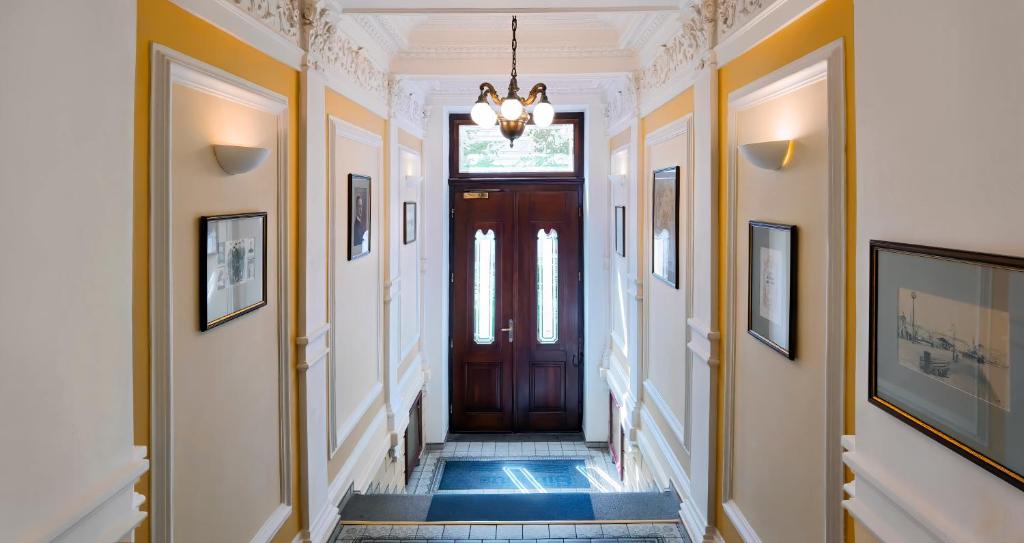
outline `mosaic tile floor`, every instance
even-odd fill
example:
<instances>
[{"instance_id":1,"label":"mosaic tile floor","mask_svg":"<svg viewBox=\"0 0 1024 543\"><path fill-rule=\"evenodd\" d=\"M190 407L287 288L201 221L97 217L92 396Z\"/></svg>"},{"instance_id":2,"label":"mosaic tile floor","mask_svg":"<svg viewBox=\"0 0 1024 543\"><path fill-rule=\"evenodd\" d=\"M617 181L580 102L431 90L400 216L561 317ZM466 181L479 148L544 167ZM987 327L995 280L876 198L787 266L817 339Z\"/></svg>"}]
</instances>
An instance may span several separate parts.
<instances>
[{"instance_id":1,"label":"mosaic tile floor","mask_svg":"<svg viewBox=\"0 0 1024 543\"><path fill-rule=\"evenodd\" d=\"M640 524L512 524L490 525L483 524L463 525L454 524L384 525L340 525L329 541L336 543L393 543L397 541L441 543L502 543L536 541L547 543L688 543L689 539L680 530L677 523L654 524L644 523Z\"/></svg>"}]
</instances>

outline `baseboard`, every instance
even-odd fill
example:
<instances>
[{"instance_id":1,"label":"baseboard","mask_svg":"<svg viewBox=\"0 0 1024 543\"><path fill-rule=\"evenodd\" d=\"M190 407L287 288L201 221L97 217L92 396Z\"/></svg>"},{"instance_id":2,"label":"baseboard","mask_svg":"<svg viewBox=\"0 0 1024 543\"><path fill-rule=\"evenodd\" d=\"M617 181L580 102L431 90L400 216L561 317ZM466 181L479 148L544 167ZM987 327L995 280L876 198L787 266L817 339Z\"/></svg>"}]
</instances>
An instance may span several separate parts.
<instances>
[{"instance_id":1,"label":"baseboard","mask_svg":"<svg viewBox=\"0 0 1024 543\"><path fill-rule=\"evenodd\" d=\"M722 504L724 511L741 538L746 543L762 543L761 540L734 500L730 500Z\"/></svg>"},{"instance_id":2,"label":"baseboard","mask_svg":"<svg viewBox=\"0 0 1024 543\"><path fill-rule=\"evenodd\" d=\"M274 510L251 540L251 543L265 543L270 541L277 533L286 520L289 518L292 512L292 507L282 503Z\"/></svg>"},{"instance_id":3,"label":"baseboard","mask_svg":"<svg viewBox=\"0 0 1024 543\"><path fill-rule=\"evenodd\" d=\"M386 427L387 421L387 410L382 407L355 446L350 457L346 460L338 474L331 483L328 490L328 503L335 507L341 502L349 486L354 484L358 488L355 479L356 469L365 459L366 455L378 453L383 457L388 448ZM373 447L373 438L379 434L383 436L378 447ZM368 476L372 477L372 473Z\"/></svg>"}]
</instances>

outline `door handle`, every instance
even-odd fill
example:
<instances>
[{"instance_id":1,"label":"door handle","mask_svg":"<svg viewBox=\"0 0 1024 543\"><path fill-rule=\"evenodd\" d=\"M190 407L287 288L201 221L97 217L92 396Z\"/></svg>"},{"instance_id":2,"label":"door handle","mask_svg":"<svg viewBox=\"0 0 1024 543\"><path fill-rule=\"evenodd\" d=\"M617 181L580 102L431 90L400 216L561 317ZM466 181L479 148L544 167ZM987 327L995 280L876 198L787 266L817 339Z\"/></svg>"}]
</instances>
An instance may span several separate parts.
<instances>
[{"instance_id":1,"label":"door handle","mask_svg":"<svg viewBox=\"0 0 1024 543\"><path fill-rule=\"evenodd\" d=\"M513 319L508 319L508 327L500 329L503 332L508 332L508 342L513 344L514 332L514 323Z\"/></svg>"}]
</instances>

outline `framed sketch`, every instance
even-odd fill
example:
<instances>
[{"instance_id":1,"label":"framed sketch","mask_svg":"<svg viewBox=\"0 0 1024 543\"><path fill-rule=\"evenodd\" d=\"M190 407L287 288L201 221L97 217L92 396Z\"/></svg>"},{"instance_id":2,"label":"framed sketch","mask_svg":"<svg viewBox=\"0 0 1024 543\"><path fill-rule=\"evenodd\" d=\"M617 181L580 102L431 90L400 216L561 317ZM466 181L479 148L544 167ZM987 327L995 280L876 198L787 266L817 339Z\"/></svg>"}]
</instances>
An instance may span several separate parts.
<instances>
[{"instance_id":1,"label":"framed sketch","mask_svg":"<svg viewBox=\"0 0 1024 543\"><path fill-rule=\"evenodd\" d=\"M403 207L404 226L403 243L408 244L415 242L417 234L417 202L404 202Z\"/></svg>"},{"instance_id":2,"label":"framed sketch","mask_svg":"<svg viewBox=\"0 0 1024 543\"><path fill-rule=\"evenodd\" d=\"M678 288L678 222L680 171L678 165L654 171L653 183L652 248L652 266L654 276L660 279L673 287Z\"/></svg>"},{"instance_id":3,"label":"framed sketch","mask_svg":"<svg viewBox=\"0 0 1024 543\"><path fill-rule=\"evenodd\" d=\"M267 212L237 214L200 217L199 256L199 290L200 330L204 332L266 305L267 301Z\"/></svg>"},{"instance_id":4,"label":"framed sketch","mask_svg":"<svg viewBox=\"0 0 1024 543\"><path fill-rule=\"evenodd\" d=\"M1024 258L1010 257L881 241L870 241L869 402L1024 491L1024 373L1019 363L1024 355Z\"/></svg>"},{"instance_id":5,"label":"framed sketch","mask_svg":"<svg viewBox=\"0 0 1024 543\"><path fill-rule=\"evenodd\" d=\"M796 325L796 298L795 293L797 261L797 239L795 226L755 221L749 221L748 283L748 333L792 361L795 357Z\"/></svg>"},{"instance_id":6,"label":"framed sketch","mask_svg":"<svg viewBox=\"0 0 1024 543\"><path fill-rule=\"evenodd\" d=\"M348 260L352 261L370 254L372 237L371 179L367 176L350 173L348 177L349 195L348 201L349 213L349 227Z\"/></svg>"},{"instance_id":7,"label":"framed sketch","mask_svg":"<svg viewBox=\"0 0 1024 543\"><path fill-rule=\"evenodd\" d=\"M615 206L615 252L621 257L625 257L625 206Z\"/></svg>"}]
</instances>

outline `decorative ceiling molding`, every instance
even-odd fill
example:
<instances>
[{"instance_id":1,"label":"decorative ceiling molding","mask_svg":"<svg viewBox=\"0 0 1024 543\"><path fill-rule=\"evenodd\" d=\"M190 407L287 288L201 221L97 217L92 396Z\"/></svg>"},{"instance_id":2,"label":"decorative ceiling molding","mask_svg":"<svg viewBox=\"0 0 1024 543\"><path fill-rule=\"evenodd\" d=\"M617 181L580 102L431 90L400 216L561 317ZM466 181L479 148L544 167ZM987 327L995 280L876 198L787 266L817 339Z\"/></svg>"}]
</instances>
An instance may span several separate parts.
<instances>
[{"instance_id":1,"label":"decorative ceiling molding","mask_svg":"<svg viewBox=\"0 0 1024 543\"><path fill-rule=\"evenodd\" d=\"M508 74L492 75L485 76L411 76L406 79L417 83L428 98L442 100L452 98L471 101L467 103L467 108L478 95L481 81L490 81L501 91L508 85ZM520 74L519 79L521 85L529 85L542 80L547 86L549 95L554 102L556 96L604 96L606 86L610 78L622 78L624 74L592 75L570 76L569 75L555 76L550 75L534 76L527 74Z\"/></svg>"},{"instance_id":2,"label":"decorative ceiling molding","mask_svg":"<svg viewBox=\"0 0 1024 543\"><path fill-rule=\"evenodd\" d=\"M678 78L684 73L693 72L702 68L707 55L714 46L716 19L716 0L697 0L690 5L683 21L682 29L667 43L663 46L663 50L641 72L639 86L642 94L661 87Z\"/></svg>"},{"instance_id":3,"label":"decorative ceiling molding","mask_svg":"<svg viewBox=\"0 0 1024 543\"><path fill-rule=\"evenodd\" d=\"M389 73L375 65L368 57L360 46L339 30L333 10L326 7L312 6L305 16L307 60L308 65L328 75L341 75L383 102L387 103L389 96Z\"/></svg>"},{"instance_id":4,"label":"decorative ceiling molding","mask_svg":"<svg viewBox=\"0 0 1024 543\"><path fill-rule=\"evenodd\" d=\"M299 10L297 4L298 0L229 0L232 4L274 31L284 36L294 43L298 43L299 37Z\"/></svg>"},{"instance_id":5,"label":"decorative ceiling molding","mask_svg":"<svg viewBox=\"0 0 1024 543\"><path fill-rule=\"evenodd\" d=\"M779 0L718 0L718 42L723 39L765 10L769 6Z\"/></svg>"},{"instance_id":6,"label":"decorative ceiling molding","mask_svg":"<svg viewBox=\"0 0 1024 543\"><path fill-rule=\"evenodd\" d=\"M422 137L430 114L425 107L427 94L423 87L422 82L403 77L395 77L390 80L389 107L391 117L396 119L410 132L417 136Z\"/></svg>"},{"instance_id":7,"label":"decorative ceiling molding","mask_svg":"<svg viewBox=\"0 0 1024 543\"><path fill-rule=\"evenodd\" d=\"M389 18L369 15L351 15L355 22L392 57L408 47L408 43L406 38L402 32L397 28Z\"/></svg>"},{"instance_id":8,"label":"decorative ceiling molding","mask_svg":"<svg viewBox=\"0 0 1024 543\"><path fill-rule=\"evenodd\" d=\"M603 86L605 102L605 116L610 136L621 131L630 120L638 117L640 100L639 77L639 72L610 79L605 82Z\"/></svg>"},{"instance_id":9,"label":"decorative ceiling molding","mask_svg":"<svg viewBox=\"0 0 1024 543\"><path fill-rule=\"evenodd\" d=\"M414 48L397 53L397 57L412 59L459 59L507 57L512 53L507 45L506 46L468 47L448 47ZM525 58L564 58L568 59L581 58L630 58L634 55L632 51L613 48L597 48L565 46L561 47L518 47L518 53Z\"/></svg>"}]
</instances>

